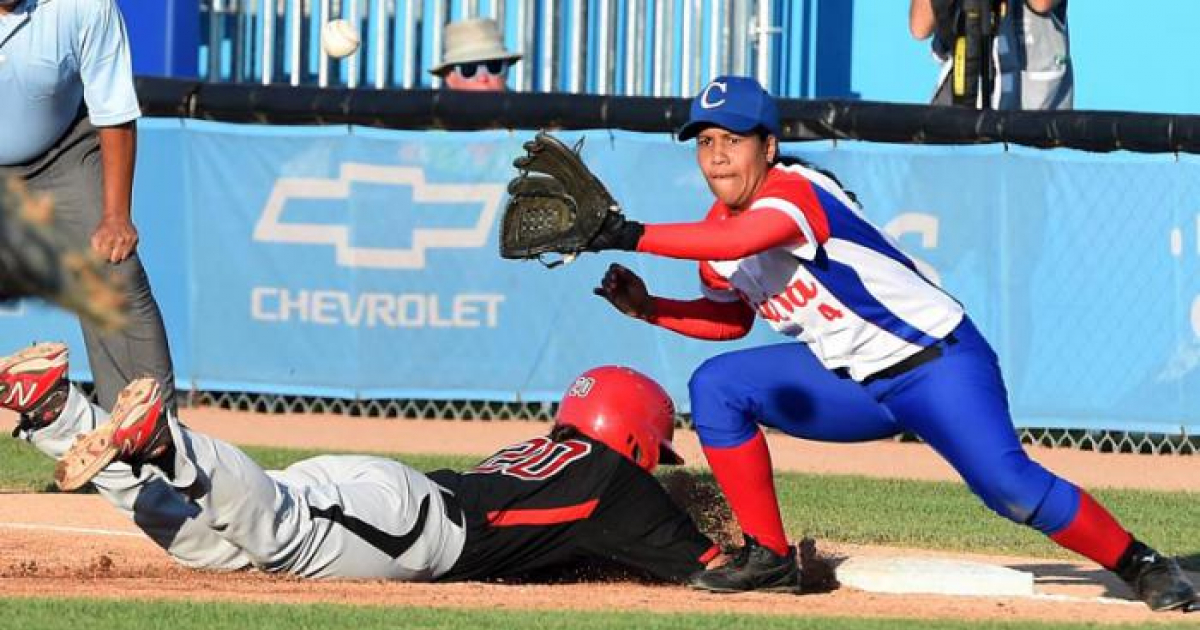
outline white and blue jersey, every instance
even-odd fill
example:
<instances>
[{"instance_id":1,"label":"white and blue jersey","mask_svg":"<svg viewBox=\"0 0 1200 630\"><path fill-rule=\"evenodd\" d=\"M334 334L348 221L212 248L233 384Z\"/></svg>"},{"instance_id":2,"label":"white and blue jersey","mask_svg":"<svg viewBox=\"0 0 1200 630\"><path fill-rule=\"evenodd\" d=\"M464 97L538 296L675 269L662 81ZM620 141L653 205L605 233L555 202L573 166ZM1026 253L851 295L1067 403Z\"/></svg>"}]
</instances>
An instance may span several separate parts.
<instances>
[{"instance_id":1,"label":"white and blue jersey","mask_svg":"<svg viewBox=\"0 0 1200 630\"><path fill-rule=\"evenodd\" d=\"M997 357L956 300L927 280L889 238L863 217L857 205L833 179L812 169L798 166L774 166L745 212L782 211L800 227L794 242L736 260L703 262L700 271L703 294L712 301L745 301L777 331L801 341L733 351L707 360L693 375L689 384L694 426L705 448L736 448L754 437L761 423L802 439L847 442L879 439L912 431L942 454L989 507L1006 517L1052 535L1072 522L1081 498L1078 489L1039 466L1025 455L1014 432ZM708 221L722 221L731 214L719 200L709 212Z\"/></svg>"},{"instance_id":2,"label":"white and blue jersey","mask_svg":"<svg viewBox=\"0 0 1200 630\"><path fill-rule=\"evenodd\" d=\"M821 173L799 165L773 167L747 212L774 210L785 213L796 222L804 239L793 247L779 247L738 260L701 263L701 288L706 298L716 301L744 300L777 331L805 343L827 369L846 372L859 381L905 359L946 337L964 319L961 305L919 273L913 261L903 254L889 237L865 220L858 206L835 181ZM718 199L710 210L707 220L720 220L730 215L728 207Z\"/></svg>"}]
</instances>

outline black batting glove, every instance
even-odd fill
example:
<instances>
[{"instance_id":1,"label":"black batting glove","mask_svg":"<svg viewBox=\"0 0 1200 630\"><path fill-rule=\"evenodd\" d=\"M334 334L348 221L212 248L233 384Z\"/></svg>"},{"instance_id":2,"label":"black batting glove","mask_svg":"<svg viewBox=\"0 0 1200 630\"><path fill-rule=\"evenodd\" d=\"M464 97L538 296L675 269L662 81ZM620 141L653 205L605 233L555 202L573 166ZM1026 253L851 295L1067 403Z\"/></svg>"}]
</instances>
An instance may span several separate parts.
<instances>
[{"instance_id":1,"label":"black batting glove","mask_svg":"<svg viewBox=\"0 0 1200 630\"><path fill-rule=\"evenodd\" d=\"M596 252L607 250L635 251L646 229L642 223L625 219L624 215L618 211L610 210L605 217L599 231L586 246L585 251Z\"/></svg>"}]
</instances>

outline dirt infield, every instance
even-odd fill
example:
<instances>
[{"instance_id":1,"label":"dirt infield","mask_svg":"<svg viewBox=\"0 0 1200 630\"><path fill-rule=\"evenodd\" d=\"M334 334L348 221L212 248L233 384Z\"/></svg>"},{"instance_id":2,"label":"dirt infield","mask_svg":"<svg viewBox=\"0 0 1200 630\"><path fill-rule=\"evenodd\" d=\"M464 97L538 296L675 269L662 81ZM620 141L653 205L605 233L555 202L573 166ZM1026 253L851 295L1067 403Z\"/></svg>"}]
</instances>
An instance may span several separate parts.
<instances>
[{"instance_id":1,"label":"dirt infield","mask_svg":"<svg viewBox=\"0 0 1200 630\"><path fill-rule=\"evenodd\" d=\"M673 587L628 584L514 585L469 583L436 585L371 582L308 582L253 573L223 575L179 569L129 522L95 495L0 495L0 595L120 597L287 602L317 602L501 609L567 609L745 613L784 615L1012 620L1023 619L1109 623L1193 622L1200 628L1200 615L1154 614L1131 600L1127 588L1094 566L1036 559L964 556L1031 572L1036 576L1037 598L982 598L870 594L843 588L828 594L797 596L754 594L715 596ZM358 420L330 417L250 416L207 410L185 412L185 420L196 428L238 443L334 448L338 450L486 454L493 449L544 430L546 426L512 422L476 423ZM772 443L779 468L924 479L954 478L952 472L920 445L885 443L841 447L786 440ZM1063 451L1038 452L1035 456L1054 469L1089 486L1192 488L1200 470L1200 458L1103 455ZM892 554L894 550L824 543L821 549L841 557ZM693 435L679 436L680 450L695 463L703 462ZM905 554L952 557L948 554L908 550ZM11 417L0 416L0 431L11 426Z\"/></svg>"}]
</instances>

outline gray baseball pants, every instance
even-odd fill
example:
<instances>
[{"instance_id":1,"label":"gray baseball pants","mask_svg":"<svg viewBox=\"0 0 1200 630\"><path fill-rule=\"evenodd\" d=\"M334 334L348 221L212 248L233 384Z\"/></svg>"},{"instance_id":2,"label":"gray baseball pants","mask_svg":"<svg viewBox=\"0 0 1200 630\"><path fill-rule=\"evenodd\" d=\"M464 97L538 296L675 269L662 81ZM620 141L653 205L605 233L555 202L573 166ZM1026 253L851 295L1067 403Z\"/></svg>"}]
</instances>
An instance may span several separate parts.
<instances>
[{"instance_id":1,"label":"gray baseball pants","mask_svg":"<svg viewBox=\"0 0 1200 630\"><path fill-rule=\"evenodd\" d=\"M231 570L247 567L314 578L358 578L429 581L450 570L461 554L466 536L463 515L454 497L420 472L392 459L368 456L321 456L299 462L282 471L264 471L238 448L181 426L172 414L170 424L177 454L171 479L153 466L144 466L137 477L126 463L109 464L92 482L107 501L133 519L136 525L179 563L192 568ZM108 415L72 385L66 406L56 421L25 436L39 451L58 460L77 438L107 421Z\"/></svg>"},{"instance_id":2,"label":"gray baseball pants","mask_svg":"<svg viewBox=\"0 0 1200 630\"><path fill-rule=\"evenodd\" d=\"M159 381L167 407L175 407L174 375L164 324L147 276L136 252L126 260L107 267L125 288L129 323L122 331L104 334L88 322L80 322L100 405L110 410L124 386L132 379L149 376ZM0 167L0 178L14 175L23 178L30 190L52 194L55 205L55 222L77 246L90 250L91 236L101 220L103 209L102 171L98 132L83 115L63 137L41 157L26 165Z\"/></svg>"}]
</instances>

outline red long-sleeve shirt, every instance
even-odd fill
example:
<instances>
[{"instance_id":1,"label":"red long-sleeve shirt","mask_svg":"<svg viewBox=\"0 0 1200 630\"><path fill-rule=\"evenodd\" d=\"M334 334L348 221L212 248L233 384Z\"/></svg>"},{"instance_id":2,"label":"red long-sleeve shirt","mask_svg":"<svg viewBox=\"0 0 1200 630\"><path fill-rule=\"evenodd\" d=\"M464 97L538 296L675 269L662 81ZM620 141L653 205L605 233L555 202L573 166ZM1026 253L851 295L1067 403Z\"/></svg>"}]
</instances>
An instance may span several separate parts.
<instances>
[{"instance_id":1,"label":"red long-sleeve shirt","mask_svg":"<svg viewBox=\"0 0 1200 630\"><path fill-rule=\"evenodd\" d=\"M721 202L717 200L704 221L685 223L647 225L636 251L667 257L700 261L701 281L706 287L720 291L730 291L729 283L713 271L706 261L737 260L777 247L799 247L808 240L795 219L785 212L772 207L763 207L734 214ZM722 302L706 298L686 301L655 297L656 315L650 319L652 323L690 337L711 340L737 339L747 334L754 324L755 311L744 301ZM823 214L814 202L815 211L804 213L818 243L827 241L829 230ZM772 197L780 193L777 189L787 184L770 174L756 198Z\"/></svg>"}]
</instances>

